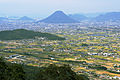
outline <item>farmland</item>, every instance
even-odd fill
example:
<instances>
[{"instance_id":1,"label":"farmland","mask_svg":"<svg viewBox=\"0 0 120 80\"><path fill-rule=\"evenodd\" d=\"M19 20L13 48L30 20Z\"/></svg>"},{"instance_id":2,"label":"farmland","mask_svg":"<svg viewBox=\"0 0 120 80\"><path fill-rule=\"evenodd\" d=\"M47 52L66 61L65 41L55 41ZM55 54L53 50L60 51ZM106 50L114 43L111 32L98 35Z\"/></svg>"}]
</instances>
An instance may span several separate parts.
<instances>
[{"instance_id":1,"label":"farmland","mask_svg":"<svg viewBox=\"0 0 120 80\"><path fill-rule=\"evenodd\" d=\"M51 29L47 30L49 29L42 28L38 31L44 32L48 32L56 35L60 37L63 37L67 40L57 40L37 39L33 39L13 40L6 40L0 41L0 56L2 56L6 58L6 60L12 63L16 63L23 64L31 66L41 67L45 66L49 64L54 64L58 65L63 64L69 64L75 72L79 74L83 73L87 75L88 75L91 80L102 80L106 79L108 80L110 79L115 80L120 78L120 33L120 29L115 27L102 27L104 28L98 27L92 27L94 28L88 27L84 27L84 28L79 26L73 27L74 26L69 26L69 29L68 27L62 28L59 26L53 29L51 26L52 31L50 31Z\"/></svg>"}]
</instances>

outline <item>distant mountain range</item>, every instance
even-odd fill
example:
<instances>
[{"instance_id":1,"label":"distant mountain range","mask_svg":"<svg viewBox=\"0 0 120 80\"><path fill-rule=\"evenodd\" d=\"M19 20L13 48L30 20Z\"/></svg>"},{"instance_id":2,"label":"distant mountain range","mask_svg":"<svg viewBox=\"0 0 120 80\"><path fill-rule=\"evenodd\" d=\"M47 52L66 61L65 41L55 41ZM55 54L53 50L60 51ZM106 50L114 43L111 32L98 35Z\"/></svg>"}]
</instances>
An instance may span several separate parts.
<instances>
[{"instance_id":1,"label":"distant mountain range","mask_svg":"<svg viewBox=\"0 0 120 80\"><path fill-rule=\"evenodd\" d=\"M103 14L96 17L92 17L91 19L91 17L87 17L83 15L79 14L68 15L70 16L70 17L76 20L81 21L85 20L92 21L102 22L109 21L114 21L112 22L120 21L120 12L108 12L110 13Z\"/></svg>"},{"instance_id":2,"label":"distant mountain range","mask_svg":"<svg viewBox=\"0 0 120 80\"><path fill-rule=\"evenodd\" d=\"M16 29L18 30L8 31L1 31L0 34L0 40L16 40L29 39L34 39L36 37L44 37L49 40L64 40L66 39L52 34L47 33L35 32L30 30L20 29Z\"/></svg>"},{"instance_id":3,"label":"distant mountain range","mask_svg":"<svg viewBox=\"0 0 120 80\"><path fill-rule=\"evenodd\" d=\"M67 15L63 12L61 11L57 11L53 13L53 14L46 18L42 20L37 21L37 22L52 23L80 23L78 22L86 20L89 21L95 21L99 22L100 20L100 22L109 21L120 21L120 12L110 12L105 14L105 13L96 17L97 16L91 17L86 17L85 15L77 14L73 14ZM4 17L0 17L0 21L5 20L14 20L29 21L33 21L35 20L26 16L24 16L18 19L12 19Z\"/></svg>"},{"instance_id":4,"label":"distant mountain range","mask_svg":"<svg viewBox=\"0 0 120 80\"><path fill-rule=\"evenodd\" d=\"M42 20L38 21L38 22L51 23L78 23L79 21L73 19L66 15L64 12L60 11L57 11L48 17Z\"/></svg>"}]
</instances>

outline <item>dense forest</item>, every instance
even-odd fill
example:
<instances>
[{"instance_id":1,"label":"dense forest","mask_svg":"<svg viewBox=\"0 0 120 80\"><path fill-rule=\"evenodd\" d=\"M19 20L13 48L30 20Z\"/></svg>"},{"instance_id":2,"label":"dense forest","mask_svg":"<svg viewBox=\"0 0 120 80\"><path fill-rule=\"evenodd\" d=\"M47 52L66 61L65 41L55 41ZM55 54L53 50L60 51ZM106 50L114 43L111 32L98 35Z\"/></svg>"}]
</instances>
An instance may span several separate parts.
<instances>
[{"instance_id":1,"label":"dense forest","mask_svg":"<svg viewBox=\"0 0 120 80\"><path fill-rule=\"evenodd\" d=\"M0 58L0 80L89 80L87 76L85 75L80 74L76 74L75 72L71 70L71 67L67 65L57 66L53 64L48 65L50 66L40 68L38 67L29 66L18 64L6 62L3 58Z\"/></svg>"},{"instance_id":2,"label":"dense forest","mask_svg":"<svg viewBox=\"0 0 120 80\"><path fill-rule=\"evenodd\" d=\"M35 32L30 30L20 29L16 29L18 30L8 31L1 31L0 34L0 40L15 40L28 39L34 39L36 37L43 37L49 40L64 40L66 39L53 34L47 33Z\"/></svg>"}]
</instances>

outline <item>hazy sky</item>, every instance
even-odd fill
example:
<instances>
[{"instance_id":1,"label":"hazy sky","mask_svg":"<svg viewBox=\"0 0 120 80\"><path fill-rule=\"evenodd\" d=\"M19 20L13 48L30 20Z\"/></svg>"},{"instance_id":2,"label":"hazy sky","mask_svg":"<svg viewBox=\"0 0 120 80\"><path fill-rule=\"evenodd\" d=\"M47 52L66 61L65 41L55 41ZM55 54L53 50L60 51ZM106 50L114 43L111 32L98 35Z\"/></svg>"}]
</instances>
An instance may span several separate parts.
<instances>
[{"instance_id":1,"label":"hazy sky","mask_svg":"<svg viewBox=\"0 0 120 80\"><path fill-rule=\"evenodd\" d=\"M16 15L21 16L25 15L28 16L39 16L43 17L43 16L45 17L54 12L54 11L61 10L68 14L75 13L88 13L103 12L107 12L120 11L120 0L0 0L0 15L8 15L15 16L13 15L18 16Z\"/></svg>"}]
</instances>

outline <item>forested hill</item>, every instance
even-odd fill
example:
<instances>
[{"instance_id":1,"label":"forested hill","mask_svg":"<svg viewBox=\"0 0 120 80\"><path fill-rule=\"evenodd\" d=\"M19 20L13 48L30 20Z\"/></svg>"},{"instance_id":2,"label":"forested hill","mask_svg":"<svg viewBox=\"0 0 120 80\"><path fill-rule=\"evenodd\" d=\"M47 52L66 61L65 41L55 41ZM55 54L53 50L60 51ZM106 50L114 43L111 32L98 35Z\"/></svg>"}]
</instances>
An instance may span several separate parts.
<instances>
[{"instance_id":1,"label":"forested hill","mask_svg":"<svg viewBox=\"0 0 120 80\"><path fill-rule=\"evenodd\" d=\"M29 39L34 39L36 37L44 37L49 40L65 40L65 38L59 37L59 36L48 33L44 33L32 31L31 30L19 29L15 29L17 30L9 31L1 31L0 34L0 40L16 40Z\"/></svg>"}]
</instances>

